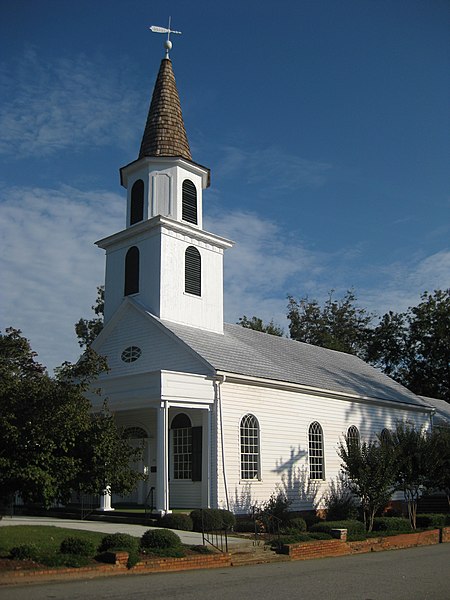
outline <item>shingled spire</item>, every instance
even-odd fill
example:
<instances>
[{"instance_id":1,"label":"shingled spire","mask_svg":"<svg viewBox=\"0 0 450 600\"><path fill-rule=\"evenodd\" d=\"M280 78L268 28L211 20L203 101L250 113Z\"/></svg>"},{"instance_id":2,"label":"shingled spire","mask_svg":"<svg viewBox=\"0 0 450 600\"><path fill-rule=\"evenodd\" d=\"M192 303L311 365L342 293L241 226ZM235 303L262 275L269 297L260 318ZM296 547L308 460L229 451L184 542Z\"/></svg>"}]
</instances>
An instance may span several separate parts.
<instances>
[{"instance_id":1,"label":"shingled spire","mask_svg":"<svg viewBox=\"0 0 450 600\"><path fill-rule=\"evenodd\" d=\"M191 161L192 158L183 120L180 102L170 58L163 58L154 89L151 103L139 153L139 158L148 157L181 157Z\"/></svg>"}]
</instances>

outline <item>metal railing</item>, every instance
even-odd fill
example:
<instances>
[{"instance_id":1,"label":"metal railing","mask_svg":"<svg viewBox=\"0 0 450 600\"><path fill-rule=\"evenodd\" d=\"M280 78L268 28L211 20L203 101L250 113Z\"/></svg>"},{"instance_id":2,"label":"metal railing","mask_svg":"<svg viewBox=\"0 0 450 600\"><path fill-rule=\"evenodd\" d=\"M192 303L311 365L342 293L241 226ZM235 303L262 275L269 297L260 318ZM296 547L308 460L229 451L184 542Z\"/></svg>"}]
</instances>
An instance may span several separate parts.
<instances>
[{"instance_id":1,"label":"metal railing","mask_svg":"<svg viewBox=\"0 0 450 600\"><path fill-rule=\"evenodd\" d=\"M153 513L155 508L154 503L154 497L155 487L151 486L149 490L146 497L144 507L144 512L145 522Z\"/></svg>"},{"instance_id":2,"label":"metal railing","mask_svg":"<svg viewBox=\"0 0 450 600\"><path fill-rule=\"evenodd\" d=\"M221 552L228 552L228 542L227 529L225 528L218 530L208 531L205 526L204 517L204 513L201 508L202 522L202 541L204 546L208 544L216 549Z\"/></svg>"}]
</instances>

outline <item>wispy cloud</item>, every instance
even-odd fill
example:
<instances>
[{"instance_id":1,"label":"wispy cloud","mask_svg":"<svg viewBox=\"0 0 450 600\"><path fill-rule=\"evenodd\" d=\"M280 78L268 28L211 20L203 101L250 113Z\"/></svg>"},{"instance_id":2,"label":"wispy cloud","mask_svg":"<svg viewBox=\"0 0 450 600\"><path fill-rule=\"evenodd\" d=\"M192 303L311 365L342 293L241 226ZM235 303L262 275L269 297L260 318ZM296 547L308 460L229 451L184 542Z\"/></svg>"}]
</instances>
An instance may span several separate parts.
<instances>
[{"instance_id":1,"label":"wispy cloud","mask_svg":"<svg viewBox=\"0 0 450 600\"><path fill-rule=\"evenodd\" d=\"M79 352L77 346L73 325L82 316L90 316L90 307L95 298L97 285L103 282L104 274L104 253L93 245L94 241L123 227L123 197L100 190L88 192L65 186L58 189L24 188L5 188L0 191L2 206L0 221L2 276L2 289L1 328L12 326L22 329L43 362L52 368L65 360L75 360Z\"/></svg>"},{"instance_id":2,"label":"wispy cloud","mask_svg":"<svg viewBox=\"0 0 450 600\"><path fill-rule=\"evenodd\" d=\"M295 189L301 187L318 187L324 185L331 173L333 166L327 162L310 160L287 152L280 148L273 146L262 149L247 150L229 145L220 148L221 158L214 170L217 177L230 177L239 171L241 175L244 174L244 181L249 185L257 185L263 190L262 184L268 184L271 191L275 187L279 190Z\"/></svg>"},{"instance_id":3,"label":"wispy cloud","mask_svg":"<svg viewBox=\"0 0 450 600\"><path fill-rule=\"evenodd\" d=\"M7 187L0 188L0 223L2 274L1 328L11 325L22 329L40 356L42 362L52 368L65 360L75 360L79 353L73 326L81 316L90 317L97 286L104 280L104 255L92 242L123 228L125 212L124 197L104 190L87 191L67 186L57 188ZM225 319L234 323L242 314L256 315L267 321L272 318L286 328L286 294L290 293L297 297L305 295L323 300L332 287L340 295L349 287L354 286L362 305L381 314L388 310L403 310L419 301L421 291L447 287L450 280L450 250L444 249L429 256L408 257L402 262L375 266L361 248L357 253L351 248L342 248L332 252L317 252L293 234L287 234L278 223L249 212L234 211L207 214L205 228L235 240L236 245L225 253Z\"/></svg>"},{"instance_id":4,"label":"wispy cloud","mask_svg":"<svg viewBox=\"0 0 450 600\"><path fill-rule=\"evenodd\" d=\"M21 158L34 155L46 156L67 149L75 152L86 148L127 143L137 133L129 123L136 123L136 119L130 119L147 99L136 93L130 94L125 75L127 71L125 63L112 65L102 58L93 59L82 55L70 58L58 58L45 63L34 49L28 49L21 58L11 63L0 65L0 93L3 99L0 109L0 154Z\"/></svg>"}]
</instances>

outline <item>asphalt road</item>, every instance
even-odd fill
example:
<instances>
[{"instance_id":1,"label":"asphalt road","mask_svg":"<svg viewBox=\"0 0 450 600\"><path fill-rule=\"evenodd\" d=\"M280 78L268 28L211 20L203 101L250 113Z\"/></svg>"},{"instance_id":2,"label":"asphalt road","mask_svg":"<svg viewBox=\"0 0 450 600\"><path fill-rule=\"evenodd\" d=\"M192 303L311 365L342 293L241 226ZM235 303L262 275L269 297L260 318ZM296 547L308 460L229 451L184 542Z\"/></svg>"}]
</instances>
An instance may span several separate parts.
<instances>
[{"instance_id":1,"label":"asphalt road","mask_svg":"<svg viewBox=\"0 0 450 600\"><path fill-rule=\"evenodd\" d=\"M266 600L286 599L327 600L450 600L450 544L344 557L219 569L163 574L104 577L86 581L76 581L20 586L10 586L0 589L0 600L55 600L123 600L134 599L233 600L249 599Z\"/></svg>"}]
</instances>

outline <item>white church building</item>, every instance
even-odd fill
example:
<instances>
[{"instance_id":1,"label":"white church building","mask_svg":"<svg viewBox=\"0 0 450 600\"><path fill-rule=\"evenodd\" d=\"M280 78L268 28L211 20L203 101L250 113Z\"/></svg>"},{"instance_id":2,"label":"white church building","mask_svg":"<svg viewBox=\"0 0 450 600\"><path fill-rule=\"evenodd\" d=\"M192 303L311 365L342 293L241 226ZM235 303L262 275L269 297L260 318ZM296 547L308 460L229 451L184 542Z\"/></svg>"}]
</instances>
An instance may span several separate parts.
<instances>
[{"instance_id":1,"label":"white church building","mask_svg":"<svg viewBox=\"0 0 450 600\"><path fill-rule=\"evenodd\" d=\"M175 508L220 507L240 513L249 511L254 503L266 501L276 489L286 493L294 510L319 509L328 488L338 475L341 463L335 449L345 433L368 441L384 428L393 427L398 419L429 428L432 410L423 400L355 356L223 323L223 253L232 247L232 242L202 228L203 193L210 185L210 170L192 160L170 58L161 61L138 158L120 170L121 184L127 191L125 228L97 242L106 253L105 302L105 325L92 347L107 358L110 370L98 381L120 426L124 427L133 443L146 445L141 468L147 477L130 496L113 500L143 504L153 488L155 510L163 515Z\"/></svg>"}]
</instances>

